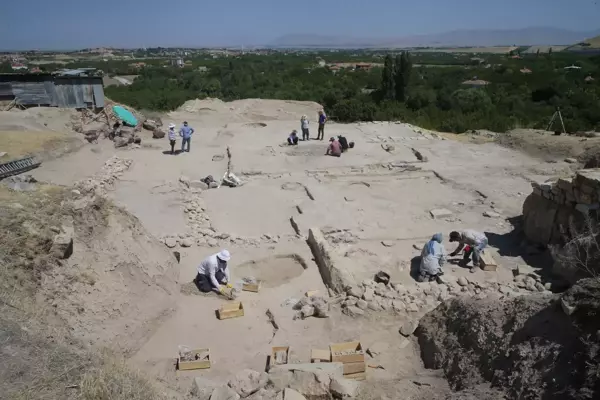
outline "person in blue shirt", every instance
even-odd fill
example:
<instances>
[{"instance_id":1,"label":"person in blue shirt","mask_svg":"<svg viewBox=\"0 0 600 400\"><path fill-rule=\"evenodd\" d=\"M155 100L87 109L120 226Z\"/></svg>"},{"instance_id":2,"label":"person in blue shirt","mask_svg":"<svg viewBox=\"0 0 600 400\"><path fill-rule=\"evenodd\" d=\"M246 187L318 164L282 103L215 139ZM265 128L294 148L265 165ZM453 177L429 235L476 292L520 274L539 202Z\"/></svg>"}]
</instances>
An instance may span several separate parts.
<instances>
[{"instance_id":1,"label":"person in blue shirt","mask_svg":"<svg viewBox=\"0 0 600 400\"><path fill-rule=\"evenodd\" d=\"M188 122L184 120L183 126L179 129L179 134L182 138L182 145L181 150L182 152L186 151L188 152L190 151L191 143L191 137L194 132L194 129L188 126ZM186 145L187 142L187 150L185 149Z\"/></svg>"},{"instance_id":2,"label":"person in blue shirt","mask_svg":"<svg viewBox=\"0 0 600 400\"><path fill-rule=\"evenodd\" d=\"M324 138L324 130L325 124L327 120L327 117L323 110L319 110L318 115L319 113L318 126L318 136L317 140L323 140Z\"/></svg>"}]
</instances>

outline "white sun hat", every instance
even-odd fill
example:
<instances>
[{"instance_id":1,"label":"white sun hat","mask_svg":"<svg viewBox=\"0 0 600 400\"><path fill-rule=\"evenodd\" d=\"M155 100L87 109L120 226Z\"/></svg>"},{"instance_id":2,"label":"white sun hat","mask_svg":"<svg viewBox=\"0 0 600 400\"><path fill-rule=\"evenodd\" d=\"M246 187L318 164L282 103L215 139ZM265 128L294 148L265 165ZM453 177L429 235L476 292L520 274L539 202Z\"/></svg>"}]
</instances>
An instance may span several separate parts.
<instances>
[{"instance_id":1,"label":"white sun hat","mask_svg":"<svg viewBox=\"0 0 600 400\"><path fill-rule=\"evenodd\" d=\"M222 249L217 255L218 258L223 261L229 261L231 257L229 251L225 249Z\"/></svg>"},{"instance_id":2,"label":"white sun hat","mask_svg":"<svg viewBox=\"0 0 600 400\"><path fill-rule=\"evenodd\" d=\"M171 123L170 122L169 127L171 129L176 127L176 125L172 123Z\"/></svg>"}]
</instances>

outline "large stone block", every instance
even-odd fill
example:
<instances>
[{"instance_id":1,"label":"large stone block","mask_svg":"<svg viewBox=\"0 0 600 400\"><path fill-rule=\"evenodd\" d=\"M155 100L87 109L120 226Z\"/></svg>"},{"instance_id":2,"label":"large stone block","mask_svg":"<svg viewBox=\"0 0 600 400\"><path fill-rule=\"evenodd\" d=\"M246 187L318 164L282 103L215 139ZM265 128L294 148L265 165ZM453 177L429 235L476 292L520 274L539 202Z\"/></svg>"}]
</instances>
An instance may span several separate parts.
<instances>
[{"instance_id":1,"label":"large stone block","mask_svg":"<svg viewBox=\"0 0 600 400\"><path fill-rule=\"evenodd\" d=\"M265 372L259 372L248 369L240 371L229 381L228 386L243 398L245 398L263 388L267 384L268 376Z\"/></svg>"},{"instance_id":2,"label":"large stone block","mask_svg":"<svg viewBox=\"0 0 600 400\"><path fill-rule=\"evenodd\" d=\"M348 270L343 267L343 262L327 242L319 228L310 228L309 233L308 242L318 267L324 283L331 288L337 293L344 293L346 288L357 284L355 277Z\"/></svg>"},{"instance_id":3,"label":"large stone block","mask_svg":"<svg viewBox=\"0 0 600 400\"><path fill-rule=\"evenodd\" d=\"M532 242L545 245L549 243L553 228L555 218L558 207L556 203L542 197L534 195L530 195L526 199L523 205L523 210L524 232L527 238Z\"/></svg>"}]
</instances>

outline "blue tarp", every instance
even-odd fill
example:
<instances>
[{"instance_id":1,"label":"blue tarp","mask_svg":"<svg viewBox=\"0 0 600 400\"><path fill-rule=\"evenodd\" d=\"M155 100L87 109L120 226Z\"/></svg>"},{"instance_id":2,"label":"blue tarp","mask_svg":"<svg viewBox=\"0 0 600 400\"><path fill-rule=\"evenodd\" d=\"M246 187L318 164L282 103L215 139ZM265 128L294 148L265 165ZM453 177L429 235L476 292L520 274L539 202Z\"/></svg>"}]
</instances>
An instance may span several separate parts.
<instances>
[{"instance_id":1,"label":"blue tarp","mask_svg":"<svg viewBox=\"0 0 600 400\"><path fill-rule=\"evenodd\" d=\"M117 118L121 119L125 125L132 126L130 127L134 127L136 126L138 122L137 120L132 113L121 106L113 106L113 111Z\"/></svg>"}]
</instances>

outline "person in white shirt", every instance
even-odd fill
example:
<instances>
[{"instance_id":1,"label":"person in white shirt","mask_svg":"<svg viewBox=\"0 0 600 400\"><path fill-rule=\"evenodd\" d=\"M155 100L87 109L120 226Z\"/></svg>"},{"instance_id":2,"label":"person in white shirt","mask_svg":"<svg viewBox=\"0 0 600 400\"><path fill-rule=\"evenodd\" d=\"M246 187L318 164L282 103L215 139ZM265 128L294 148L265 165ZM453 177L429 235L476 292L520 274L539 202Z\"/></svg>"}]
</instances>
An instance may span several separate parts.
<instances>
[{"instance_id":1,"label":"person in white shirt","mask_svg":"<svg viewBox=\"0 0 600 400\"><path fill-rule=\"evenodd\" d=\"M217 253L205 258L197 268L198 273L195 281L197 286L201 291L206 293L212 291L223 294L224 288L220 285L223 284L228 288L232 287L230 280L230 274L228 266L228 262L231 257L229 251L224 249Z\"/></svg>"},{"instance_id":2,"label":"person in white shirt","mask_svg":"<svg viewBox=\"0 0 600 400\"><path fill-rule=\"evenodd\" d=\"M301 118L301 126L303 142L309 140L309 121L306 115L303 115Z\"/></svg>"},{"instance_id":3,"label":"person in white shirt","mask_svg":"<svg viewBox=\"0 0 600 400\"><path fill-rule=\"evenodd\" d=\"M450 256L456 256L463 249L465 245L469 245L469 250L465 251L462 263L466 268L472 255L473 265L470 269L470 272L475 272L475 269L480 266L480 260L481 262L480 254L488 246L488 239L485 234L471 229L468 229L460 232L456 231L451 232L449 242L459 242L455 251L450 254Z\"/></svg>"}]
</instances>

